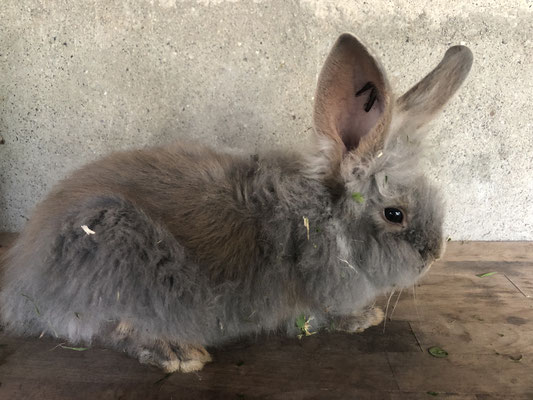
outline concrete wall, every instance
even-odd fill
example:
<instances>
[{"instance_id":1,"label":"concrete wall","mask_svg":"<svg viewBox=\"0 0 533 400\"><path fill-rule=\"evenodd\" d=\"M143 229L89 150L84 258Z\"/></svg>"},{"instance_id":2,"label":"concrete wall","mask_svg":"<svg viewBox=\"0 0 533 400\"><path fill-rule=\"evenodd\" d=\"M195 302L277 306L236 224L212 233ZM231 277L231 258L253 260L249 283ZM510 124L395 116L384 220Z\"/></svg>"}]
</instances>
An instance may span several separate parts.
<instances>
[{"instance_id":1,"label":"concrete wall","mask_svg":"<svg viewBox=\"0 0 533 400\"><path fill-rule=\"evenodd\" d=\"M441 184L448 202L447 232L454 239L508 240L533 239L533 104L533 1L366 0L337 2L326 0L277 1L169 0L3 0L0 9L0 132L6 144L0 145L0 230L19 230L33 207L52 185L69 171L112 150L165 143L179 137L192 137L209 144L235 146L251 150L271 145L300 146L311 134L311 105L317 73L338 33L351 30L373 47L389 73L390 81L399 93L408 88L438 62L448 46L463 42L475 53L475 64L467 83L430 130L436 158L428 173Z\"/></svg>"}]
</instances>

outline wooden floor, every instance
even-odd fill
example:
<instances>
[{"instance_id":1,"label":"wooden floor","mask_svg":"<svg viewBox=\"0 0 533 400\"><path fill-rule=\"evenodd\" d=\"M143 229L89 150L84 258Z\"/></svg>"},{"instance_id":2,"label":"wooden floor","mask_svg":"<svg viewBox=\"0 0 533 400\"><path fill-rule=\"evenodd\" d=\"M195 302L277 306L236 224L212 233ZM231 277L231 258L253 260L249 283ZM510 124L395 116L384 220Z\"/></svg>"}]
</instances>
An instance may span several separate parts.
<instances>
[{"instance_id":1,"label":"wooden floor","mask_svg":"<svg viewBox=\"0 0 533 400\"><path fill-rule=\"evenodd\" d=\"M215 361L198 373L165 375L156 369L142 365L122 354L101 348L95 348L80 352L57 347L60 341L48 339L27 339L13 338L0 334L0 399L208 399L212 398L235 399L429 399L433 398L462 399L533 399L533 243L510 243L450 242L444 261L437 263L416 288L416 302L412 290L403 292L391 318L385 324L355 335L322 333L301 339L274 336L257 338L212 351ZM445 358L434 358L426 349L437 345L450 354ZM12 236L0 235L1 252L5 248ZM395 294L390 301L389 316L397 299ZM497 272L484 278L476 275L489 272Z\"/></svg>"}]
</instances>

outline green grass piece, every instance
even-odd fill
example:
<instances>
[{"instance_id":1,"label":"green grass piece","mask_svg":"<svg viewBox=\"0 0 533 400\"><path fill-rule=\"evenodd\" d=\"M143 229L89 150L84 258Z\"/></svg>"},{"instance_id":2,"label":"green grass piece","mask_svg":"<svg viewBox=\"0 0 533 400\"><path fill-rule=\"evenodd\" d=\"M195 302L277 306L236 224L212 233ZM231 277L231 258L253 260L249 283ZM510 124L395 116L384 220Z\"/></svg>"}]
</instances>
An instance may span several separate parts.
<instances>
[{"instance_id":1,"label":"green grass piece","mask_svg":"<svg viewBox=\"0 0 533 400\"><path fill-rule=\"evenodd\" d=\"M482 278L491 276L495 274L497 274L497 272L495 271L491 272L489 272L480 274L476 274L477 277Z\"/></svg>"},{"instance_id":2,"label":"green grass piece","mask_svg":"<svg viewBox=\"0 0 533 400\"><path fill-rule=\"evenodd\" d=\"M438 396L438 393L433 391L428 391L427 394L433 396Z\"/></svg>"},{"instance_id":3,"label":"green grass piece","mask_svg":"<svg viewBox=\"0 0 533 400\"><path fill-rule=\"evenodd\" d=\"M428 352L434 357L439 358L444 358L448 356L448 352L437 346L433 346L433 347L428 348Z\"/></svg>"},{"instance_id":4,"label":"green grass piece","mask_svg":"<svg viewBox=\"0 0 533 400\"><path fill-rule=\"evenodd\" d=\"M358 192L354 192L353 194L352 192L352 199L360 204L364 203L364 198L362 194Z\"/></svg>"},{"instance_id":5,"label":"green grass piece","mask_svg":"<svg viewBox=\"0 0 533 400\"><path fill-rule=\"evenodd\" d=\"M76 351L80 352L88 350L88 348L80 347L72 347L61 345L59 346L64 349Z\"/></svg>"},{"instance_id":6,"label":"green grass piece","mask_svg":"<svg viewBox=\"0 0 533 400\"><path fill-rule=\"evenodd\" d=\"M235 364L239 367L243 365L244 365L244 361L241 360L239 361Z\"/></svg>"},{"instance_id":7,"label":"green grass piece","mask_svg":"<svg viewBox=\"0 0 533 400\"><path fill-rule=\"evenodd\" d=\"M311 326L309 321L313 319L312 317L308 318L307 319L303 313L296 318L295 323L296 327L299 329L301 333L296 336L300 339L305 336L310 336L317 333L315 330L315 332L311 332L310 330Z\"/></svg>"}]
</instances>

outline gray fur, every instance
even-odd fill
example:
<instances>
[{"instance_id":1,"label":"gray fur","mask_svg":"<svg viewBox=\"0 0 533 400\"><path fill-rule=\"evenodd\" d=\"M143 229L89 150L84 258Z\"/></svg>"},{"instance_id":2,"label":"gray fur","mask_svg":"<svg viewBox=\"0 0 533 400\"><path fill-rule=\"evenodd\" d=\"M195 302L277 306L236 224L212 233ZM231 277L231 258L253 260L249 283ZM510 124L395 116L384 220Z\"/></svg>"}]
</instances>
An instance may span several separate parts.
<instances>
[{"instance_id":1,"label":"gray fur","mask_svg":"<svg viewBox=\"0 0 533 400\"><path fill-rule=\"evenodd\" d=\"M43 333L84 344L99 341L170 371L199 369L209 358L202 346L214 346L244 335L293 326L297 315L314 316L316 327L339 319L356 330L378 322L382 315L367 308L376 297L394 288L411 286L441 254L443 206L438 191L427 182L418 167L421 137L410 143L400 125L394 123L394 110L384 110L390 117L363 137L361 147L347 153L338 137L323 124L314 146L304 154L280 152L247 157L219 153L203 146L181 143L171 146L115 154L82 168L56 186L45 201L39 205L15 245L6 253L0 296L0 317L8 330L17 334L38 335ZM407 216L407 223L398 227L383 219L384 207L400 207ZM364 196L363 204L353 200L354 191ZM81 226L87 225L95 234L86 233ZM328 100L328 107L335 107L335 98ZM392 98L390 93L382 93L379 98ZM379 104L380 111L393 105ZM375 319L365 322L366 314ZM309 231L303 221L309 220Z\"/></svg>"}]
</instances>

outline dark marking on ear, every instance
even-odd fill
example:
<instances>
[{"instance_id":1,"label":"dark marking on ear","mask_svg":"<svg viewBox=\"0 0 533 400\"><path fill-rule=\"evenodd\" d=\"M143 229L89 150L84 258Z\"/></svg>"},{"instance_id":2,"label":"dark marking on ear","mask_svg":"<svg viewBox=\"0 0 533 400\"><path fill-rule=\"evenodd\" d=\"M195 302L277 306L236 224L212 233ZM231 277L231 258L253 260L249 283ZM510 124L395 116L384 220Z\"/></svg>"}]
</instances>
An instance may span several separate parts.
<instances>
[{"instance_id":1,"label":"dark marking on ear","mask_svg":"<svg viewBox=\"0 0 533 400\"><path fill-rule=\"evenodd\" d=\"M364 106L364 110L368 113L372 108L372 107L376 101L378 96L378 90L375 84L371 82L367 82L363 87L363 88L356 92L355 97L359 97L360 96L367 91L370 90L370 93L367 101Z\"/></svg>"}]
</instances>

